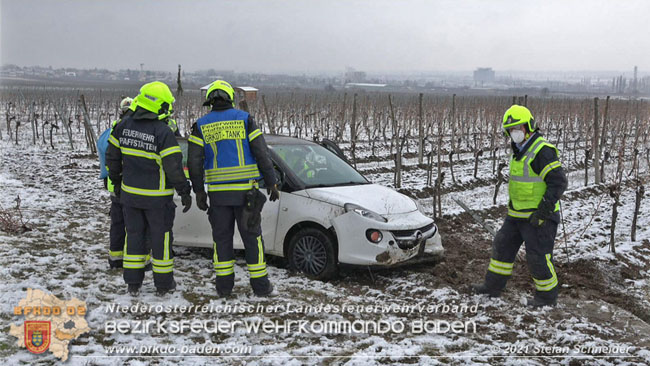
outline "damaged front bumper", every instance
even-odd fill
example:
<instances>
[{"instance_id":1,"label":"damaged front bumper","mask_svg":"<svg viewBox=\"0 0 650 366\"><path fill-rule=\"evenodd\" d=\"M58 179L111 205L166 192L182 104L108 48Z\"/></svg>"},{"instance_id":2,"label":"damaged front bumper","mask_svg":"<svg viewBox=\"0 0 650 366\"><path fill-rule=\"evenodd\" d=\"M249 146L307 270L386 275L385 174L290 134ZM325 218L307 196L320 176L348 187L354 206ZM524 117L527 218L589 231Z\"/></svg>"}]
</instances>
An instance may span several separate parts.
<instances>
[{"instance_id":1,"label":"damaged front bumper","mask_svg":"<svg viewBox=\"0 0 650 366\"><path fill-rule=\"evenodd\" d=\"M425 257L440 256L443 252L440 235L434 221L417 211L410 213L386 216L387 222L381 222L364 217L352 212L348 212L335 218L332 222L336 233L339 245L339 263L346 265L383 266L393 266L410 260L415 257ZM382 234L382 240L377 243L370 242L366 237L365 232L370 229L379 230Z\"/></svg>"}]
</instances>

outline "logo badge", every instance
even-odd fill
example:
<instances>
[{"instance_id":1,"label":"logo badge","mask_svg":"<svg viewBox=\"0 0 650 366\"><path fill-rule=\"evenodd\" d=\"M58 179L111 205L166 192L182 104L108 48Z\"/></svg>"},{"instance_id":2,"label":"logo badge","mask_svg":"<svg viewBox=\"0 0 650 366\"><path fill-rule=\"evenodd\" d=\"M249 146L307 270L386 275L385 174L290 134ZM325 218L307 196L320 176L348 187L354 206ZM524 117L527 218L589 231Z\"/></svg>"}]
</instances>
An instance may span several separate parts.
<instances>
[{"instance_id":1,"label":"logo badge","mask_svg":"<svg viewBox=\"0 0 650 366\"><path fill-rule=\"evenodd\" d=\"M416 238L417 243L418 242L422 240L423 236L422 232L419 230L417 230L415 234Z\"/></svg>"},{"instance_id":2,"label":"logo badge","mask_svg":"<svg viewBox=\"0 0 650 366\"><path fill-rule=\"evenodd\" d=\"M49 348L51 337L51 321L25 321L24 325L25 345L28 350L33 353L38 354L45 352Z\"/></svg>"}]
</instances>

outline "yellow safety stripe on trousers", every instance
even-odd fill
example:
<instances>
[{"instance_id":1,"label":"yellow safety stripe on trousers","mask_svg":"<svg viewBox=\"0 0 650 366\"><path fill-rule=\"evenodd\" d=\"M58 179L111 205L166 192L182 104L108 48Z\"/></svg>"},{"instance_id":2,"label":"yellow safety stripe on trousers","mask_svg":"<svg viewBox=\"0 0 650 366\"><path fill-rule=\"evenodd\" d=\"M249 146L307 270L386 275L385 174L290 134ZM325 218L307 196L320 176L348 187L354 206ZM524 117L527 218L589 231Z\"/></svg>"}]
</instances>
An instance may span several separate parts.
<instances>
[{"instance_id":1,"label":"yellow safety stripe on trousers","mask_svg":"<svg viewBox=\"0 0 650 366\"><path fill-rule=\"evenodd\" d=\"M531 215L533 211L526 212L513 210L509 206L508 211L508 215L512 217L519 218L529 218Z\"/></svg>"},{"instance_id":2,"label":"yellow safety stripe on trousers","mask_svg":"<svg viewBox=\"0 0 650 366\"><path fill-rule=\"evenodd\" d=\"M174 260L173 258L167 261L163 261L154 259L152 261L152 269L154 273L169 273L173 272L173 264Z\"/></svg>"},{"instance_id":3,"label":"yellow safety stripe on trousers","mask_svg":"<svg viewBox=\"0 0 650 366\"><path fill-rule=\"evenodd\" d=\"M174 146L169 148L168 148L161 151L160 154L161 158L164 157L165 157L174 153L181 153L182 155L182 151L180 147L181 146Z\"/></svg>"},{"instance_id":4,"label":"yellow safety stripe on trousers","mask_svg":"<svg viewBox=\"0 0 650 366\"><path fill-rule=\"evenodd\" d=\"M262 133L260 129L256 129L250 133L248 137L250 143L251 142L253 141L253 140L261 135L262 135Z\"/></svg>"},{"instance_id":5,"label":"yellow safety stripe on trousers","mask_svg":"<svg viewBox=\"0 0 650 366\"><path fill-rule=\"evenodd\" d=\"M161 191L165 189L165 175L160 155L153 153L135 149L127 148L122 147L121 150L123 154L138 157L150 159L155 161L159 167L159 190Z\"/></svg>"},{"instance_id":6,"label":"yellow safety stripe on trousers","mask_svg":"<svg viewBox=\"0 0 650 366\"><path fill-rule=\"evenodd\" d=\"M143 189L139 188L131 187L122 182L121 187L122 191L127 192L133 194L145 196L166 196L173 195L174 192L173 189L157 190Z\"/></svg>"},{"instance_id":7,"label":"yellow safety stripe on trousers","mask_svg":"<svg viewBox=\"0 0 650 366\"><path fill-rule=\"evenodd\" d=\"M119 149L120 148L120 144L118 139L111 135L109 135L108 141L112 144L117 148Z\"/></svg>"},{"instance_id":8,"label":"yellow safety stripe on trousers","mask_svg":"<svg viewBox=\"0 0 650 366\"><path fill-rule=\"evenodd\" d=\"M266 269L263 270L258 272L250 271L249 272L250 278L258 278L263 277L267 275L267 273Z\"/></svg>"},{"instance_id":9,"label":"yellow safety stripe on trousers","mask_svg":"<svg viewBox=\"0 0 650 366\"><path fill-rule=\"evenodd\" d=\"M145 267L145 263L144 261L138 262L125 260L124 258L123 263L123 268L128 269L144 269Z\"/></svg>"},{"instance_id":10,"label":"yellow safety stripe on trousers","mask_svg":"<svg viewBox=\"0 0 650 366\"><path fill-rule=\"evenodd\" d=\"M253 188L257 183L257 182L254 183L250 181L246 183L237 183L215 184L208 184L208 192L227 191L236 191L249 190Z\"/></svg>"},{"instance_id":11,"label":"yellow safety stripe on trousers","mask_svg":"<svg viewBox=\"0 0 650 366\"><path fill-rule=\"evenodd\" d=\"M266 263L264 261L264 251L263 246L262 239L261 235L257 237L258 249L258 264Z\"/></svg>"},{"instance_id":12,"label":"yellow safety stripe on trousers","mask_svg":"<svg viewBox=\"0 0 650 366\"><path fill-rule=\"evenodd\" d=\"M191 134L188 138L188 141L200 146L200 147L204 147L204 143L202 139L199 137L192 135Z\"/></svg>"},{"instance_id":13,"label":"yellow safety stripe on trousers","mask_svg":"<svg viewBox=\"0 0 650 366\"><path fill-rule=\"evenodd\" d=\"M556 273L553 265L551 261L551 254L547 254L545 255L547 265L551 273L551 279L539 280L533 277L534 283L535 281L537 291L550 291L557 286L558 282Z\"/></svg>"},{"instance_id":14,"label":"yellow safety stripe on trousers","mask_svg":"<svg viewBox=\"0 0 650 366\"><path fill-rule=\"evenodd\" d=\"M235 260L230 260L232 261L218 262L214 262L213 265L215 269L222 269L233 268L235 263Z\"/></svg>"},{"instance_id":15,"label":"yellow safety stripe on trousers","mask_svg":"<svg viewBox=\"0 0 650 366\"><path fill-rule=\"evenodd\" d=\"M123 251L110 251L109 249L109 255L110 259L114 260L121 259L122 259L123 255Z\"/></svg>"},{"instance_id":16,"label":"yellow safety stripe on trousers","mask_svg":"<svg viewBox=\"0 0 650 366\"><path fill-rule=\"evenodd\" d=\"M233 268L222 270L215 270L216 276L222 277L223 276L228 276L234 274L234 266Z\"/></svg>"},{"instance_id":17,"label":"yellow safety stripe on trousers","mask_svg":"<svg viewBox=\"0 0 650 366\"><path fill-rule=\"evenodd\" d=\"M169 238L170 234L169 232L165 232L164 239L164 247L163 260L169 260L170 258L170 245Z\"/></svg>"},{"instance_id":18,"label":"yellow safety stripe on trousers","mask_svg":"<svg viewBox=\"0 0 650 366\"><path fill-rule=\"evenodd\" d=\"M559 167L561 167L561 165L560 161L555 161L550 163L545 167L543 169L539 174L542 179L546 178L545 177L550 171Z\"/></svg>"},{"instance_id":19,"label":"yellow safety stripe on trousers","mask_svg":"<svg viewBox=\"0 0 650 366\"><path fill-rule=\"evenodd\" d=\"M494 273L507 276L512 274L513 267L513 263L502 262L494 259L490 259L490 263L488 269L488 271L490 271Z\"/></svg>"},{"instance_id":20,"label":"yellow safety stripe on trousers","mask_svg":"<svg viewBox=\"0 0 650 366\"><path fill-rule=\"evenodd\" d=\"M248 264L247 266L249 271L256 271L261 270L266 268L266 263L261 263L257 264Z\"/></svg>"},{"instance_id":21,"label":"yellow safety stripe on trousers","mask_svg":"<svg viewBox=\"0 0 650 366\"><path fill-rule=\"evenodd\" d=\"M234 274L234 267L235 259L232 260L220 262L218 256L217 251L216 242L213 242L213 265L217 276L226 276Z\"/></svg>"}]
</instances>

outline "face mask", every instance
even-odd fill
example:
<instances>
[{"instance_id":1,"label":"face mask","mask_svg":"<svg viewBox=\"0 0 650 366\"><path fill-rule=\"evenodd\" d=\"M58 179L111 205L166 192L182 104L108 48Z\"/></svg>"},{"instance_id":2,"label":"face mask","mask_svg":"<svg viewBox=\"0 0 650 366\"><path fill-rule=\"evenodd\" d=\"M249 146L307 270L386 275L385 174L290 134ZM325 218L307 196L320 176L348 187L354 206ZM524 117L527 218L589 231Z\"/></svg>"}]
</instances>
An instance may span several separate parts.
<instances>
[{"instance_id":1,"label":"face mask","mask_svg":"<svg viewBox=\"0 0 650 366\"><path fill-rule=\"evenodd\" d=\"M510 132L511 139L517 144L519 144L524 141L525 135L523 131L519 130L515 130L515 131Z\"/></svg>"}]
</instances>

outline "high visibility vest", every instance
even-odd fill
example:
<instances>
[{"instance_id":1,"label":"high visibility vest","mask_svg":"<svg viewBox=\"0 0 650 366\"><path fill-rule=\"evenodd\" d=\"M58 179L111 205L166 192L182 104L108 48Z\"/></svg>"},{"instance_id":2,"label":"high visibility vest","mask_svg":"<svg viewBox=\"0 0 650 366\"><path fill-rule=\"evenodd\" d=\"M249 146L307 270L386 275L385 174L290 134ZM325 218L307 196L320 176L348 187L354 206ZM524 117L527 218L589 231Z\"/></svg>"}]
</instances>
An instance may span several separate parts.
<instances>
[{"instance_id":1,"label":"high visibility vest","mask_svg":"<svg viewBox=\"0 0 650 366\"><path fill-rule=\"evenodd\" d=\"M555 150L559 158L559 153L556 147L546 141L543 137L538 137L526 151L521 159L517 160L514 153L511 157L509 171L509 193L510 203L507 215L518 218L528 218L538 207L546 191L547 186L544 180L545 176L552 170L562 165L559 161L553 161L543 168L539 175L532 169L531 164L541 149L546 146ZM555 206L555 211L559 211L559 201Z\"/></svg>"},{"instance_id":2,"label":"high visibility vest","mask_svg":"<svg viewBox=\"0 0 650 366\"><path fill-rule=\"evenodd\" d=\"M256 161L250 149L250 142L261 135L261 131L257 129L248 134L248 124L249 114L244 111L233 109L218 111L212 111L196 121L200 137L192 136L187 140L204 147L205 155L204 159L205 181L209 184L208 191L214 191L243 190L251 188L252 182L261 178Z\"/></svg>"}]
</instances>

